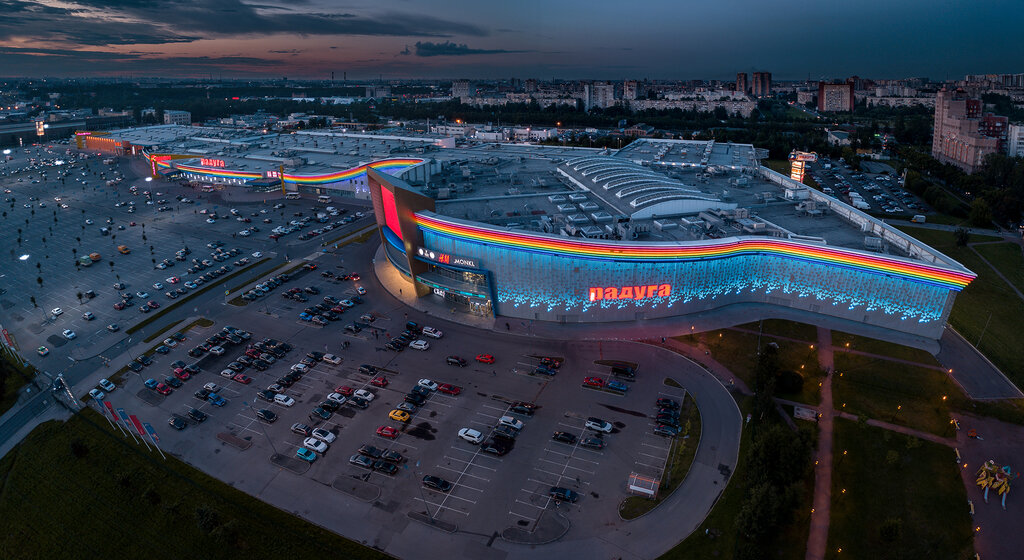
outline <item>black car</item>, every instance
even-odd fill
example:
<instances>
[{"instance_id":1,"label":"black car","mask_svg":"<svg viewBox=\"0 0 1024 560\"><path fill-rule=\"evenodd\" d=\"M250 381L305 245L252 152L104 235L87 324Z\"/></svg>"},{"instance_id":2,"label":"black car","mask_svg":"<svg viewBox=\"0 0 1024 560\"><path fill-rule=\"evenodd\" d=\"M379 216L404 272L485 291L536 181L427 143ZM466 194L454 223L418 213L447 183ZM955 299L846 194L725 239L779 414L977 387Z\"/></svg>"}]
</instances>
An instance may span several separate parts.
<instances>
[{"instance_id":1,"label":"black car","mask_svg":"<svg viewBox=\"0 0 1024 560\"><path fill-rule=\"evenodd\" d=\"M373 463L373 470L377 471L390 476L396 474L399 470L397 466L393 463L387 461L379 460Z\"/></svg>"},{"instance_id":2,"label":"black car","mask_svg":"<svg viewBox=\"0 0 1024 560\"><path fill-rule=\"evenodd\" d=\"M553 376L557 373L554 369L541 365L541 366L536 367L533 373L540 375Z\"/></svg>"},{"instance_id":3,"label":"black car","mask_svg":"<svg viewBox=\"0 0 1024 560\"><path fill-rule=\"evenodd\" d=\"M359 366L359 372L367 374L373 374L377 372L377 367L367 364L363 364Z\"/></svg>"},{"instance_id":4,"label":"black car","mask_svg":"<svg viewBox=\"0 0 1024 560\"><path fill-rule=\"evenodd\" d=\"M512 404L509 409L510 412L528 415L528 416L532 416L533 414L539 407L533 403L522 401L517 401Z\"/></svg>"},{"instance_id":5,"label":"black car","mask_svg":"<svg viewBox=\"0 0 1024 560\"><path fill-rule=\"evenodd\" d=\"M170 367L172 370L180 368L184 368L186 367L186 363L184 361L180 360L175 360L177 361L170 363Z\"/></svg>"},{"instance_id":6,"label":"black car","mask_svg":"<svg viewBox=\"0 0 1024 560\"><path fill-rule=\"evenodd\" d=\"M666 398L658 398L656 402L656 407L663 409L670 409L677 410L680 408L680 404L676 401L672 399Z\"/></svg>"},{"instance_id":7,"label":"black car","mask_svg":"<svg viewBox=\"0 0 1024 560\"><path fill-rule=\"evenodd\" d=\"M405 402L418 406L422 406L427 400L421 395L417 393L408 393L404 398Z\"/></svg>"},{"instance_id":8,"label":"black car","mask_svg":"<svg viewBox=\"0 0 1024 560\"><path fill-rule=\"evenodd\" d=\"M367 400L360 397L352 397L347 399L346 403L361 409L365 409L369 407L369 403Z\"/></svg>"},{"instance_id":9,"label":"black car","mask_svg":"<svg viewBox=\"0 0 1024 560\"><path fill-rule=\"evenodd\" d=\"M593 449L602 449L605 447L605 443L602 439L595 437L589 437L584 439L580 442L580 446Z\"/></svg>"},{"instance_id":10,"label":"black car","mask_svg":"<svg viewBox=\"0 0 1024 560\"><path fill-rule=\"evenodd\" d=\"M466 367L467 361L461 357L455 356L449 356L445 359L447 364L461 367Z\"/></svg>"},{"instance_id":11,"label":"black car","mask_svg":"<svg viewBox=\"0 0 1024 560\"><path fill-rule=\"evenodd\" d=\"M442 492L447 492L451 490L453 486L453 484L439 477L431 475L425 475L422 481L423 486Z\"/></svg>"},{"instance_id":12,"label":"black car","mask_svg":"<svg viewBox=\"0 0 1024 560\"><path fill-rule=\"evenodd\" d=\"M405 324L406 329L412 331L416 333L420 333L422 329L421 328L416 322L410 321Z\"/></svg>"},{"instance_id":13,"label":"black car","mask_svg":"<svg viewBox=\"0 0 1024 560\"><path fill-rule=\"evenodd\" d=\"M321 292L318 288L312 286L304 288L305 292L313 295L317 295Z\"/></svg>"},{"instance_id":14,"label":"black car","mask_svg":"<svg viewBox=\"0 0 1024 560\"><path fill-rule=\"evenodd\" d=\"M278 417L277 414L272 411L265 409L261 409L256 411L256 416L260 419L265 421L269 423L272 423L276 421Z\"/></svg>"},{"instance_id":15,"label":"black car","mask_svg":"<svg viewBox=\"0 0 1024 560\"><path fill-rule=\"evenodd\" d=\"M288 343L284 342L276 343L276 347L280 349L284 352L289 352L294 349L294 346Z\"/></svg>"},{"instance_id":16,"label":"black car","mask_svg":"<svg viewBox=\"0 0 1024 560\"><path fill-rule=\"evenodd\" d=\"M256 370L260 371L264 371L268 369L270 365L266 361L259 359L253 361L252 365Z\"/></svg>"},{"instance_id":17,"label":"black car","mask_svg":"<svg viewBox=\"0 0 1024 560\"><path fill-rule=\"evenodd\" d=\"M176 332L171 335L171 338L175 340L180 342L185 340L186 338L184 334L180 332Z\"/></svg>"},{"instance_id":18,"label":"black car","mask_svg":"<svg viewBox=\"0 0 1024 560\"><path fill-rule=\"evenodd\" d=\"M493 438L481 444L481 451L501 456L506 454L512 449L509 441L502 439Z\"/></svg>"},{"instance_id":19,"label":"black car","mask_svg":"<svg viewBox=\"0 0 1024 560\"><path fill-rule=\"evenodd\" d=\"M505 440L514 440L517 435L517 431L511 427L502 425L495 428L492 432L492 437Z\"/></svg>"},{"instance_id":20,"label":"black car","mask_svg":"<svg viewBox=\"0 0 1024 560\"><path fill-rule=\"evenodd\" d=\"M190 365L186 365L183 369L188 372L192 375L198 374L201 370L201 368L196 364L188 364Z\"/></svg>"},{"instance_id":21,"label":"black car","mask_svg":"<svg viewBox=\"0 0 1024 560\"><path fill-rule=\"evenodd\" d=\"M236 361L234 361L225 366L229 369L236 372L242 372L246 369L244 365Z\"/></svg>"},{"instance_id":22,"label":"black car","mask_svg":"<svg viewBox=\"0 0 1024 560\"><path fill-rule=\"evenodd\" d=\"M202 401L205 401L211 392L205 388L201 388L194 393L194 397Z\"/></svg>"},{"instance_id":23,"label":"black car","mask_svg":"<svg viewBox=\"0 0 1024 560\"><path fill-rule=\"evenodd\" d=\"M370 457L374 459L380 459L383 454L383 450L377 448L371 445L365 444L358 449L359 454L364 455Z\"/></svg>"},{"instance_id":24,"label":"black car","mask_svg":"<svg viewBox=\"0 0 1024 560\"><path fill-rule=\"evenodd\" d=\"M411 391L411 393L419 394L425 398L429 398L433 392L431 390L425 387L419 385L415 385Z\"/></svg>"},{"instance_id":25,"label":"black car","mask_svg":"<svg viewBox=\"0 0 1024 560\"><path fill-rule=\"evenodd\" d=\"M130 363L129 361L128 367L133 371L137 373L142 371L145 368L142 364L135 361L131 361Z\"/></svg>"},{"instance_id":26,"label":"black car","mask_svg":"<svg viewBox=\"0 0 1024 560\"><path fill-rule=\"evenodd\" d=\"M552 440L568 444L575 444L577 439L575 435L569 433L567 432L559 431L553 433Z\"/></svg>"},{"instance_id":27,"label":"black car","mask_svg":"<svg viewBox=\"0 0 1024 560\"><path fill-rule=\"evenodd\" d=\"M678 429L674 427L668 425L662 424L658 424L654 429L654 433L661 436L668 437L675 437L678 433Z\"/></svg>"},{"instance_id":28,"label":"black car","mask_svg":"<svg viewBox=\"0 0 1024 560\"><path fill-rule=\"evenodd\" d=\"M306 357L307 357L318 362L323 360L324 354L323 352L314 351L307 353Z\"/></svg>"},{"instance_id":29,"label":"black car","mask_svg":"<svg viewBox=\"0 0 1024 560\"><path fill-rule=\"evenodd\" d=\"M200 410L195 408L190 408L188 412L188 416L195 421L200 423L204 421L208 418L207 414Z\"/></svg>"},{"instance_id":30,"label":"black car","mask_svg":"<svg viewBox=\"0 0 1024 560\"><path fill-rule=\"evenodd\" d=\"M175 429L180 431L185 429L187 425L185 421L181 418L177 416L172 416L168 421L169 425Z\"/></svg>"},{"instance_id":31,"label":"black car","mask_svg":"<svg viewBox=\"0 0 1024 560\"><path fill-rule=\"evenodd\" d=\"M326 400L318 404L319 408L320 408L330 412L336 412L340 408L340 404L334 401L330 400Z\"/></svg>"},{"instance_id":32,"label":"black car","mask_svg":"<svg viewBox=\"0 0 1024 560\"><path fill-rule=\"evenodd\" d=\"M381 458L386 461L389 461L398 464L402 463L407 459L399 453L395 451L387 451L382 454Z\"/></svg>"},{"instance_id":33,"label":"black car","mask_svg":"<svg viewBox=\"0 0 1024 560\"><path fill-rule=\"evenodd\" d=\"M251 366L253 362L251 358L247 356L243 355L238 357L235 361L242 364L247 366Z\"/></svg>"},{"instance_id":34,"label":"black car","mask_svg":"<svg viewBox=\"0 0 1024 560\"><path fill-rule=\"evenodd\" d=\"M636 371L633 367L626 365L616 365L611 367L611 373L614 375L631 379L634 379L636 375Z\"/></svg>"},{"instance_id":35,"label":"black car","mask_svg":"<svg viewBox=\"0 0 1024 560\"><path fill-rule=\"evenodd\" d=\"M180 388L183 384L181 380L176 377L172 375L173 376L165 376L164 383L174 388Z\"/></svg>"},{"instance_id":36,"label":"black car","mask_svg":"<svg viewBox=\"0 0 1024 560\"><path fill-rule=\"evenodd\" d=\"M145 366L152 365L153 361L151 357L144 354L135 359L140 363Z\"/></svg>"},{"instance_id":37,"label":"black car","mask_svg":"<svg viewBox=\"0 0 1024 560\"><path fill-rule=\"evenodd\" d=\"M310 418L328 420L331 418L332 414L331 412L321 407L317 407L312 410L310 414Z\"/></svg>"},{"instance_id":38,"label":"black car","mask_svg":"<svg viewBox=\"0 0 1024 560\"><path fill-rule=\"evenodd\" d=\"M273 402L274 398L277 394L276 392L268 390L262 390L257 392L256 396L260 399L269 402Z\"/></svg>"},{"instance_id":39,"label":"black car","mask_svg":"<svg viewBox=\"0 0 1024 560\"><path fill-rule=\"evenodd\" d=\"M291 426L290 430L294 433L304 436L309 436L312 432L312 428L304 424L296 423Z\"/></svg>"}]
</instances>

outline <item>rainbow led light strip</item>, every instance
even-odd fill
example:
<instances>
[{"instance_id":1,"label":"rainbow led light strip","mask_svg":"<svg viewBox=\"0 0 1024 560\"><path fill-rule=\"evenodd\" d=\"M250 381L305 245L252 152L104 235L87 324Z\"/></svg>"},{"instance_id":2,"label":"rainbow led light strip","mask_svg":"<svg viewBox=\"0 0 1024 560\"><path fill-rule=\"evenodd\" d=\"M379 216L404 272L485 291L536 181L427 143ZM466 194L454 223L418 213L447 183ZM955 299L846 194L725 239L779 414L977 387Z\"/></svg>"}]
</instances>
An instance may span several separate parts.
<instances>
[{"instance_id":1,"label":"rainbow led light strip","mask_svg":"<svg viewBox=\"0 0 1024 560\"><path fill-rule=\"evenodd\" d=\"M324 174L310 175L303 175L284 173L284 181L301 184L315 184L328 183L351 180L365 175L367 167L386 172L394 170L407 168L423 162L425 160L412 158L398 158L375 161L365 165L352 168L347 170Z\"/></svg>"},{"instance_id":2,"label":"rainbow led light strip","mask_svg":"<svg viewBox=\"0 0 1024 560\"><path fill-rule=\"evenodd\" d=\"M670 261L717 258L760 254L801 260L878 274L891 275L935 285L959 292L977 276L972 273L949 270L926 265L866 254L829 246L807 245L785 240L769 238L732 238L713 243L679 245L621 244L566 238L557 238L521 232L514 232L452 222L416 213L415 220L421 228L445 237L522 250L593 259L615 260Z\"/></svg>"}]
</instances>

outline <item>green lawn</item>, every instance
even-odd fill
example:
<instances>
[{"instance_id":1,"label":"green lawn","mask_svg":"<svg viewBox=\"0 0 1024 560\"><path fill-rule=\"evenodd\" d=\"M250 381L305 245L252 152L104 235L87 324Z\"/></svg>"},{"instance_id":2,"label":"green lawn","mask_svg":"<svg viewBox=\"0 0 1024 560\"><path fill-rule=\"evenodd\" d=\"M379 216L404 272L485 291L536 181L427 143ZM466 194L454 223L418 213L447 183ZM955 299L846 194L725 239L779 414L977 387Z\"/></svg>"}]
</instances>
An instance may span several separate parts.
<instances>
[{"instance_id":1,"label":"green lawn","mask_svg":"<svg viewBox=\"0 0 1024 560\"><path fill-rule=\"evenodd\" d=\"M958 295L950 317L951 325L970 342L977 345L980 338L979 349L994 363L1019 387L1024 385L1024 360L1020 360L1020 350L1024 345L1024 329L1020 329L1020 318L1024 316L1024 304L1003 280L970 249L956 246L951 232L909 227L900 227L905 231L960 262L976 273L978 277ZM984 236L972 236L972 241L979 241Z\"/></svg>"},{"instance_id":2,"label":"green lawn","mask_svg":"<svg viewBox=\"0 0 1024 560\"><path fill-rule=\"evenodd\" d=\"M4 413L16 404L19 394L20 389L28 383L35 374L32 370L26 370L15 363L13 358L9 359L7 355L0 353L0 374L3 380L3 393L0 399L0 414Z\"/></svg>"},{"instance_id":3,"label":"green lawn","mask_svg":"<svg viewBox=\"0 0 1024 560\"><path fill-rule=\"evenodd\" d=\"M766 319L762 321L739 325L734 328L740 328L753 331L759 331L780 337L789 338L806 341L809 343L816 343L818 338L817 331L817 327L814 325L779 319Z\"/></svg>"},{"instance_id":4,"label":"green lawn","mask_svg":"<svg viewBox=\"0 0 1024 560\"><path fill-rule=\"evenodd\" d=\"M949 415L955 406L965 400L958 386L942 371L929 368L898 364L884 360L852 354L837 353L835 357L835 372L832 379L834 405L837 410L902 425L950 438L954 434Z\"/></svg>"},{"instance_id":5,"label":"green lawn","mask_svg":"<svg viewBox=\"0 0 1024 560\"><path fill-rule=\"evenodd\" d=\"M1020 245L1013 243L1001 243L976 245L972 247L980 254L994 267L1000 272L1019 290L1024 292L1024 259Z\"/></svg>"},{"instance_id":6,"label":"green lawn","mask_svg":"<svg viewBox=\"0 0 1024 560\"><path fill-rule=\"evenodd\" d=\"M657 497L652 499L636 496L627 497L620 506L619 513L624 519L634 519L652 510L669 497L685 478L694 458L701 434L701 419L699 411L692 398L687 394L682 405L683 415L680 423L683 427L682 435L673 440L672 447L669 455L670 459L662 478Z\"/></svg>"},{"instance_id":7,"label":"green lawn","mask_svg":"<svg viewBox=\"0 0 1024 560\"><path fill-rule=\"evenodd\" d=\"M741 332L728 329L678 337L678 339L691 344L704 343L710 352L710 357L721 363L751 388L753 384L753 374L757 356L759 336L755 333ZM822 374L818 361L817 349L811 347L812 343L801 343L776 338L767 333L760 336L761 347L773 342L779 346L779 362L781 370L791 370L800 373L804 378L803 389L798 392L787 392L776 389L776 396L782 398L813 405L817 405L820 399L820 389L819 384Z\"/></svg>"},{"instance_id":8,"label":"green lawn","mask_svg":"<svg viewBox=\"0 0 1024 560\"><path fill-rule=\"evenodd\" d=\"M837 354L845 348L855 351L870 353L918 363L923 365L938 366L938 362L931 354L926 351L889 342L840 332L832 331L832 342Z\"/></svg>"},{"instance_id":9,"label":"green lawn","mask_svg":"<svg viewBox=\"0 0 1024 560\"><path fill-rule=\"evenodd\" d=\"M48 422L36 428L21 444L0 461L0 515L4 520L4 530L0 534L0 557L26 559L79 558L212 559L273 559L299 557L334 558L388 558L383 554L338 536L266 504L172 458L165 460L113 432L108 424L90 409L66 423Z\"/></svg>"},{"instance_id":10,"label":"green lawn","mask_svg":"<svg viewBox=\"0 0 1024 560\"><path fill-rule=\"evenodd\" d=\"M845 420L835 419L834 449L835 454L832 487L831 520L826 558L833 560L854 559L899 560L905 559L962 560L973 557L973 540L971 522L966 505L967 497L951 448Z\"/></svg>"}]
</instances>

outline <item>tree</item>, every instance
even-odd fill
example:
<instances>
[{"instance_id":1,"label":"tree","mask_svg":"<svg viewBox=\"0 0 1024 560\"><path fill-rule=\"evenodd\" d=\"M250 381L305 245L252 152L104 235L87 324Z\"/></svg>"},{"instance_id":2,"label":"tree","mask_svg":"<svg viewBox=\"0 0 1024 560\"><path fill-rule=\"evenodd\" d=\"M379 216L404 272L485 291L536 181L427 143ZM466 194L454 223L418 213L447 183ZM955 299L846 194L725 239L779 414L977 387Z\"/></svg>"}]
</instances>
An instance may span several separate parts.
<instances>
[{"instance_id":1,"label":"tree","mask_svg":"<svg viewBox=\"0 0 1024 560\"><path fill-rule=\"evenodd\" d=\"M80 303L80 304L82 303L83 293L79 291L79 292L76 293L76 296Z\"/></svg>"},{"instance_id":2,"label":"tree","mask_svg":"<svg viewBox=\"0 0 1024 560\"><path fill-rule=\"evenodd\" d=\"M37 282L40 287L44 286L43 285L43 280L41 276L37 276Z\"/></svg>"},{"instance_id":3,"label":"tree","mask_svg":"<svg viewBox=\"0 0 1024 560\"><path fill-rule=\"evenodd\" d=\"M969 222L976 227L990 227L992 224L992 213L991 208L988 203L982 198L977 198L972 201L969 216Z\"/></svg>"},{"instance_id":4,"label":"tree","mask_svg":"<svg viewBox=\"0 0 1024 560\"><path fill-rule=\"evenodd\" d=\"M34 308L38 308L38 306L36 300L34 296L30 296L30 301L32 304Z\"/></svg>"},{"instance_id":5,"label":"tree","mask_svg":"<svg viewBox=\"0 0 1024 560\"><path fill-rule=\"evenodd\" d=\"M954 232L955 243L959 247L963 247L967 246L970 240L970 233L968 229L962 227L958 227Z\"/></svg>"}]
</instances>

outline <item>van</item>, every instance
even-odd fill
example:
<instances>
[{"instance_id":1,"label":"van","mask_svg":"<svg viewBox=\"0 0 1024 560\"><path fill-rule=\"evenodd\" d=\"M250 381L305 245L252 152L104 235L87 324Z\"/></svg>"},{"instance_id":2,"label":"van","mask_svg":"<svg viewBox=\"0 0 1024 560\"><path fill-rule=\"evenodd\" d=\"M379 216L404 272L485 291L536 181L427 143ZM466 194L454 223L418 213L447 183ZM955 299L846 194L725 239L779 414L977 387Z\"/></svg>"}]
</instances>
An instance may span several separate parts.
<instances>
[{"instance_id":1,"label":"van","mask_svg":"<svg viewBox=\"0 0 1024 560\"><path fill-rule=\"evenodd\" d=\"M915 215L911 220L912 223L925 223L926 221L926 215L922 215L918 214L920 215Z\"/></svg>"},{"instance_id":2,"label":"van","mask_svg":"<svg viewBox=\"0 0 1024 560\"><path fill-rule=\"evenodd\" d=\"M301 198L300 194L296 192L290 192L285 194L285 199L288 200L297 200Z\"/></svg>"},{"instance_id":3,"label":"van","mask_svg":"<svg viewBox=\"0 0 1024 560\"><path fill-rule=\"evenodd\" d=\"M326 204L331 202L331 197L326 195L319 195L317 199L318 204L319 203Z\"/></svg>"}]
</instances>

